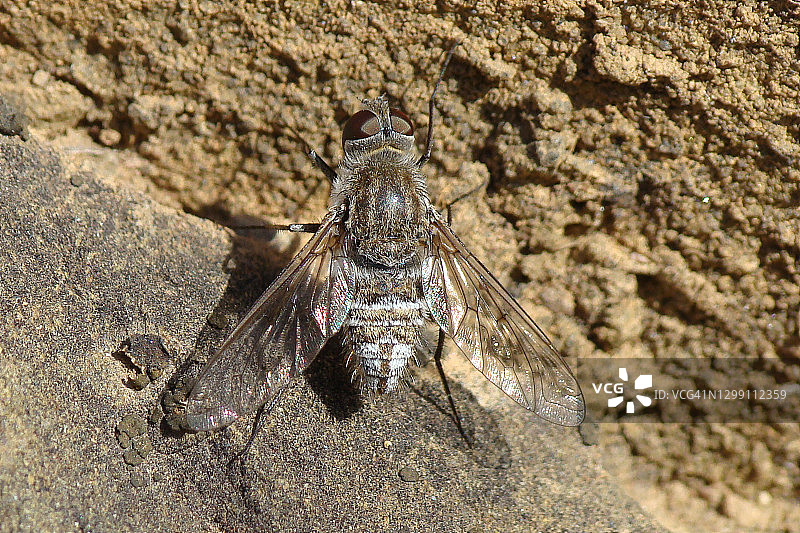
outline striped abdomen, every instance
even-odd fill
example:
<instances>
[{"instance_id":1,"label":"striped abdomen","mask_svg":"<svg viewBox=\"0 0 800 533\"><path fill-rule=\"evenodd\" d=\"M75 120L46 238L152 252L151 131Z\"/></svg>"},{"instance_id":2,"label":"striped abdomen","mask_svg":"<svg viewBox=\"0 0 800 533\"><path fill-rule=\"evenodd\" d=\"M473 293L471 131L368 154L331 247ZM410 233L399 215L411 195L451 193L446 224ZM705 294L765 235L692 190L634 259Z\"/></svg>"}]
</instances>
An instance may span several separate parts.
<instances>
[{"instance_id":1,"label":"striped abdomen","mask_svg":"<svg viewBox=\"0 0 800 533\"><path fill-rule=\"evenodd\" d=\"M349 349L347 365L352 373L353 380L366 395L379 394L396 390L402 378L406 376L409 362L416 361L415 351L420 339L419 333L424 321L423 314L424 303L418 283L418 275L411 275L406 269L397 269L376 271L364 268L358 275L359 289L351 308L347 326L346 344Z\"/></svg>"}]
</instances>

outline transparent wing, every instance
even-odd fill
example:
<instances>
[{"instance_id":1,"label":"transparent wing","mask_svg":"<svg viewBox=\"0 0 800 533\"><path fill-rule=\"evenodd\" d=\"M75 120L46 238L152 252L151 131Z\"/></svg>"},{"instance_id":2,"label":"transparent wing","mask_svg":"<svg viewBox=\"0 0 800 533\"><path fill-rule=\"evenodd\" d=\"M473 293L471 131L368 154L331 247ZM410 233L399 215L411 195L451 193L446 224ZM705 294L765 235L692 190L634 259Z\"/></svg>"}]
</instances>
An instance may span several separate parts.
<instances>
[{"instance_id":1,"label":"transparent wing","mask_svg":"<svg viewBox=\"0 0 800 533\"><path fill-rule=\"evenodd\" d=\"M477 369L515 401L545 419L560 425L569 426L579 425L584 417L585 409L583 396L577 380L545 334L494 277L469 251L437 213L432 214L432 244L431 255L423 265L423 291L434 321L455 343Z\"/></svg>"},{"instance_id":2,"label":"transparent wing","mask_svg":"<svg viewBox=\"0 0 800 533\"><path fill-rule=\"evenodd\" d=\"M331 211L323 221L318 231L258 300L202 371L187 401L186 422L193 430L210 430L228 425L243 414L253 411L271 399L288 383L308 366L327 340L339 330L349 312L355 290L354 267L342 251L341 215Z\"/></svg>"}]
</instances>

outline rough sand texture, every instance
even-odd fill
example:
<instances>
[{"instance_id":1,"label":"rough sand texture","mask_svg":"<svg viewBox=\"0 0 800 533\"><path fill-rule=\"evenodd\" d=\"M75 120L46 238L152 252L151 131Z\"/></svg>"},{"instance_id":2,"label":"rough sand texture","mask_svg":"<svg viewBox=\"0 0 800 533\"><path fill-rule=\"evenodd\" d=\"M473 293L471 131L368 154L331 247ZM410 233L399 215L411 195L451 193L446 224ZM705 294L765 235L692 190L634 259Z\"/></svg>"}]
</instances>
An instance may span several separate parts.
<instances>
[{"instance_id":1,"label":"rough sand texture","mask_svg":"<svg viewBox=\"0 0 800 533\"><path fill-rule=\"evenodd\" d=\"M176 3L72 2L42 4L35 10L12 0L0 4L0 90L25 108L32 137L65 147L64 164L99 175L91 183L126 182L163 204L216 220L317 221L324 211L329 185L307 160L299 135L333 164L340 158L339 126L362 97L386 93L416 121L421 144L426 124L426 104L444 52L453 40L462 41L442 88L434 158L428 169L433 199L440 205L483 182L487 186L456 206L454 228L516 294L568 357L755 357L775 359L765 379L776 384L797 382L800 357L800 226L797 215L800 198L800 6L795 2L559 2L327 2L237 3L182 0ZM156 331L186 360L205 313L219 303L225 238L147 202L136 200L136 230L120 243L104 243L121 261L106 287L90 277L49 306L23 303L52 285L30 287L0 320L34 332L40 316L62 324L90 325L80 352L40 352L57 324L41 324L39 351L24 352L7 338L2 341L7 388L26 378L47 390L49 371L77 390L85 381L115 405L74 411L95 421L49 426L45 414L57 406L46 392L39 409L13 398L22 420L10 446L22 450L57 431L79 443L90 427L107 448L102 470L118 474L118 491L145 505L192 505L169 483L133 490L110 436L123 413L146 413L156 397L118 388L120 363L107 355L124 332ZM637 501L673 530L758 529L800 531L800 430L796 423L763 425L601 426L597 438L607 467ZM303 431L288 431L291 421L331 432L331 451L342 449L343 479L398 466L413 448L385 452L378 439L420 438L414 423L388 414L411 411L415 396L369 404L347 421L332 421L310 390L300 383L272 419L268 436L256 440L256 448L278 459L290 449L308 450ZM295 470L283 468L280 477L266 476L263 464L232 476L221 467L243 428L182 454L221 454L195 470L207 477L192 488L198 494L224 478L234 511L202 509L225 525L245 518L243 493L263 504L280 486L312 491L286 508L312 515L320 487L304 488ZM98 463L78 464L59 482L59 462L26 470L13 483L32 498L12 508L61 520L57 497L41 498L54 483L77 484L74 472ZM158 273L133 270L127 264L154 269L147 239L164 237L153 221L162 216L188 226L178 237L194 242ZM505 403L455 356L449 367L490 416L506 417ZM127 294L125 313L116 318L75 314L61 299L90 297L83 309L111 309ZM545 516L565 495L530 477L538 494L529 516ZM261 256L278 269L298 244L279 235ZM558 430L535 425L525 437L542 443L555 434L570 455L578 446ZM18 209L39 205L41 221L61 197L34 198L32 184ZM166 455L145 461L147 471L178 475ZM410 489L418 497L443 487L447 474ZM135 296L148 276L156 276L165 288ZM486 528L499 527L510 516L486 511ZM385 476L381 490L403 501L393 477ZM371 500L340 502L343 518ZM375 436L344 445L348 433L375 430ZM22 123L6 114L2 131L13 136ZM186 278L207 274L202 295ZM507 492L486 486L482 497L496 500ZM90 272L94 254L71 258ZM250 280L263 289L274 268ZM9 354L24 354L33 362L8 364ZM319 477L330 475L319 465L302 463ZM19 286L5 276L3 291ZM19 229L41 237L39 228ZM10 218L18 207L3 205ZM77 356L82 363L59 367Z\"/></svg>"}]
</instances>

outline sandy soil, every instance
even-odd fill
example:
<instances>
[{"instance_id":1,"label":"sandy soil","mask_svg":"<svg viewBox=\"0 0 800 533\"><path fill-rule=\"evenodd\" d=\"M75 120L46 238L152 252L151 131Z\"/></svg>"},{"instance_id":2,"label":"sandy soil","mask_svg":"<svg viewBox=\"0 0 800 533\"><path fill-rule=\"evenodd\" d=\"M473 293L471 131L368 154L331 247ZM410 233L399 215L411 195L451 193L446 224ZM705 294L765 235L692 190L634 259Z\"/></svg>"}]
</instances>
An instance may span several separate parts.
<instances>
[{"instance_id":1,"label":"sandy soil","mask_svg":"<svg viewBox=\"0 0 800 533\"><path fill-rule=\"evenodd\" d=\"M795 2L644 2L631 5L608 1L468 2L310 2L248 3L181 0L177 2L60 2L28 7L24 1L0 3L0 93L13 96L25 109L32 136L63 146L74 165L130 182L163 204L216 220L317 221L325 209L329 185L304 154L306 142L333 164L341 157L339 127L363 97L386 93L425 130L427 101L444 53L454 41L461 41L440 93L437 138L429 176L432 195L439 206L481 182L486 187L457 205L454 227L505 283L509 281L567 357L756 357L772 361L767 378L777 385L798 381L800 353L800 224L796 213L800 197L800 6ZM800 428L768 421L763 424L675 425L601 425L597 437L610 469L638 502L673 531L736 530L800 531ZM483 385L457 361L450 361L451 370L475 391Z\"/></svg>"}]
</instances>

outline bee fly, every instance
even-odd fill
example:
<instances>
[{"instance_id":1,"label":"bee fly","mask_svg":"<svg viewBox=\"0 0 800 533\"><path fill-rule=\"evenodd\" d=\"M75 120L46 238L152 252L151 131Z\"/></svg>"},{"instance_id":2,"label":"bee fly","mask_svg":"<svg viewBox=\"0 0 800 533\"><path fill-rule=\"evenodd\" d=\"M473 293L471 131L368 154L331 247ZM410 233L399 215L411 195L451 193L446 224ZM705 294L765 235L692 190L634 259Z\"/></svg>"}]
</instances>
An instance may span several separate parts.
<instances>
[{"instance_id":1,"label":"bee fly","mask_svg":"<svg viewBox=\"0 0 800 533\"><path fill-rule=\"evenodd\" d=\"M313 237L267 289L204 368L190 394L186 406L186 423L194 430L210 430L224 426L276 399L280 391L307 367L330 338L340 332L353 380L367 396L398 390L420 343L423 326L431 321L450 338L477 369L515 401L548 421L567 426L580 424L584 416L584 400L577 381L546 335L460 240L430 202L421 168L430 159L435 97L441 74L429 102L429 121L425 154L416 156L413 122L402 110L390 108L385 97L362 101L364 108L348 118L342 130L344 157L336 172L312 151L312 159L333 183L328 212L315 230ZM291 230L309 229L303 225L291 225Z\"/></svg>"}]
</instances>

